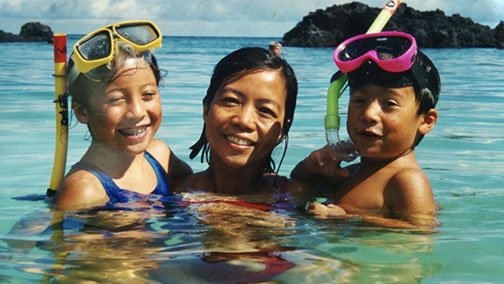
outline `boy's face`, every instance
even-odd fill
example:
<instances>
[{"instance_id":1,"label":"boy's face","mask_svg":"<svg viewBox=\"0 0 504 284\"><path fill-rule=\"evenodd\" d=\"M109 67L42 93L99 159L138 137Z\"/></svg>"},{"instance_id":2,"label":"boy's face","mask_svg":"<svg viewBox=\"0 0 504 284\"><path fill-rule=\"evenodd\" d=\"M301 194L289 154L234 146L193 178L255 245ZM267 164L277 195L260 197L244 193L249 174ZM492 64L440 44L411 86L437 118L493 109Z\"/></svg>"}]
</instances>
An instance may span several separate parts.
<instances>
[{"instance_id":1,"label":"boy's face","mask_svg":"<svg viewBox=\"0 0 504 284\"><path fill-rule=\"evenodd\" d=\"M399 88L387 88L374 85L365 85L361 87L351 89L350 99L348 109L347 130L351 139L355 145L359 153L367 158L376 159L388 159L400 156L412 148L417 134L424 134L429 131L424 131L424 115L417 115L418 104L415 100L414 88L412 86Z\"/></svg>"}]
</instances>

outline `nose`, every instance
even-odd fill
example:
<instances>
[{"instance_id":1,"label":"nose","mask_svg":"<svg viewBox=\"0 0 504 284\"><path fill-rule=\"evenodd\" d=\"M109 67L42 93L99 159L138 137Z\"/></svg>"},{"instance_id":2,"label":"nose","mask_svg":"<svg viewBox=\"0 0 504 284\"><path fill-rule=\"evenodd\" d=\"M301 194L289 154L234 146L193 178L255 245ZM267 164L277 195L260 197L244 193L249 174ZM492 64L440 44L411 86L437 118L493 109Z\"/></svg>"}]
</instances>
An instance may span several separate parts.
<instances>
[{"instance_id":1,"label":"nose","mask_svg":"<svg viewBox=\"0 0 504 284\"><path fill-rule=\"evenodd\" d=\"M144 103L141 99L135 98L134 98L129 102L128 106L127 117L130 118L142 118L145 116L146 112L146 108Z\"/></svg>"},{"instance_id":2,"label":"nose","mask_svg":"<svg viewBox=\"0 0 504 284\"><path fill-rule=\"evenodd\" d=\"M257 114L255 108L251 106L246 106L244 107L243 107L235 113L232 123L236 125L241 129L247 131L251 131L255 129L256 122L255 124Z\"/></svg>"},{"instance_id":3,"label":"nose","mask_svg":"<svg viewBox=\"0 0 504 284\"><path fill-rule=\"evenodd\" d=\"M370 102L365 106L362 116L363 118L366 122L374 122L378 121L378 119L382 112L382 109L380 103L375 100Z\"/></svg>"}]
</instances>

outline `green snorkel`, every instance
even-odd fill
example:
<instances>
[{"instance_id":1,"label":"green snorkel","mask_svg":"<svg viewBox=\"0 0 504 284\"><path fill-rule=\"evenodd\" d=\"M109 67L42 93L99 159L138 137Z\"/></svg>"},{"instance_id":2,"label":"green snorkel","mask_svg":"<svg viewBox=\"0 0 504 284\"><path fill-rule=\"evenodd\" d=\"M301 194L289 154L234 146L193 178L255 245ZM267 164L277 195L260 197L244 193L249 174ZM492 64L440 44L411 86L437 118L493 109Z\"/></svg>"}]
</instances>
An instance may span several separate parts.
<instances>
[{"instance_id":1,"label":"green snorkel","mask_svg":"<svg viewBox=\"0 0 504 284\"><path fill-rule=\"evenodd\" d=\"M337 71L331 78L327 94L327 107L324 125L325 123L326 138L327 142L331 149L335 149L340 141L339 134L340 123L339 108L339 99L345 90L346 84L348 78L347 74ZM402 1L398 0L388 0L387 2L369 28L366 33L380 32L397 9ZM341 155L336 150L335 153L340 160L345 161L350 161L358 157L356 152Z\"/></svg>"}]
</instances>

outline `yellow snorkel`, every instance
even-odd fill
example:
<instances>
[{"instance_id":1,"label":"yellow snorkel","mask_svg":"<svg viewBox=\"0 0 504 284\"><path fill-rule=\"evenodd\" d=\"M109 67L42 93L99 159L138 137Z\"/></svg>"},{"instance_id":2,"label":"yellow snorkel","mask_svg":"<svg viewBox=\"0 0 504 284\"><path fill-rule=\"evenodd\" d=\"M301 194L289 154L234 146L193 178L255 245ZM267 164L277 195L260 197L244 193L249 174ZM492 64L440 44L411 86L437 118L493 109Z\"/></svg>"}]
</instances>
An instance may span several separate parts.
<instances>
[{"instance_id":1,"label":"yellow snorkel","mask_svg":"<svg viewBox=\"0 0 504 284\"><path fill-rule=\"evenodd\" d=\"M340 122L340 118L338 110L339 106L339 99L344 91L348 76L340 71L337 71L331 79L331 82L327 92L327 106L325 119L324 123L325 127L327 143L333 149L335 149L337 143L340 142L339 134ZM366 33L380 32L400 5L401 1L399 0L388 0L387 4L382 9L367 31ZM351 161L357 156L350 153L351 156L337 157L345 161Z\"/></svg>"},{"instance_id":2,"label":"yellow snorkel","mask_svg":"<svg viewBox=\"0 0 504 284\"><path fill-rule=\"evenodd\" d=\"M66 81L67 37L66 34L55 34L53 38L54 46L54 69L55 91L55 104L56 124L55 147L55 151L52 175L49 187L46 192L47 196L52 197L56 192L63 178L65 172L68 140L68 107Z\"/></svg>"}]
</instances>

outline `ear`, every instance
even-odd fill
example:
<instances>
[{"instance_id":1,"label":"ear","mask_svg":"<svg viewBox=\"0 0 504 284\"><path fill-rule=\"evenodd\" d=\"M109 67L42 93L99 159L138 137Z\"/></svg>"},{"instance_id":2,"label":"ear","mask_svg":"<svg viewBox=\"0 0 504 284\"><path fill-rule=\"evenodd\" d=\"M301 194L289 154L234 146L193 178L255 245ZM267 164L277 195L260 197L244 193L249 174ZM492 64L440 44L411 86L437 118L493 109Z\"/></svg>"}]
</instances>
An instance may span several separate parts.
<instances>
[{"instance_id":1,"label":"ear","mask_svg":"<svg viewBox=\"0 0 504 284\"><path fill-rule=\"evenodd\" d=\"M421 115L421 122L418 129L419 134L420 134L424 135L432 130L438 118L438 113L436 109L431 109L426 113Z\"/></svg>"},{"instance_id":2,"label":"ear","mask_svg":"<svg viewBox=\"0 0 504 284\"><path fill-rule=\"evenodd\" d=\"M277 141L277 145L281 143L286 137L288 135L285 135L286 129L286 128L288 129L290 128L291 120L292 119L287 119L286 123L289 125L283 125L282 129L281 130Z\"/></svg>"},{"instance_id":3,"label":"ear","mask_svg":"<svg viewBox=\"0 0 504 284\"><path fill-rule=\"evenodd\" d=\"M206 122L209 112L210 107L204 103L203 104L203 116L204 122Z\"/></svg>"},{"instance_id":4,"label":"ear","mask_svg":"<svg viewBox=\"0 0 504 284\"><path fill-rule=\"evenodd\" d=\"M72 102L72 108L77 119L80 123L87 124L88 122L88 116L87 109L85 106L78 102L74 100Z\"/></svg>"}]
</instances>

